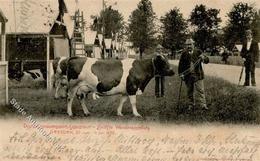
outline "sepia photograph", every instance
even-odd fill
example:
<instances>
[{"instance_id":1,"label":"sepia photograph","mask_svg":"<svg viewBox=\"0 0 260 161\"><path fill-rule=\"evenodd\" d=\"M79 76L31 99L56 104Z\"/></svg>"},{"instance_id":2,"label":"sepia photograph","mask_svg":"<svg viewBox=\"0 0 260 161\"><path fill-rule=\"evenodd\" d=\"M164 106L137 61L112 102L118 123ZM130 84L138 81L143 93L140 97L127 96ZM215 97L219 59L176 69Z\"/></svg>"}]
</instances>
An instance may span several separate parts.
<instances>
[{"instance_id":1,"label":"sepia photograph","mask_svg":"<svg viewBox=\"0 0 260 161\"><path fill-rule=\"evenodd\" d=\"M0 50L0 161L164 161L260 161L260 155L260 14L260 0L255 0L0 0L0 24L1 29Z\"/></svg>"}]
</instances>

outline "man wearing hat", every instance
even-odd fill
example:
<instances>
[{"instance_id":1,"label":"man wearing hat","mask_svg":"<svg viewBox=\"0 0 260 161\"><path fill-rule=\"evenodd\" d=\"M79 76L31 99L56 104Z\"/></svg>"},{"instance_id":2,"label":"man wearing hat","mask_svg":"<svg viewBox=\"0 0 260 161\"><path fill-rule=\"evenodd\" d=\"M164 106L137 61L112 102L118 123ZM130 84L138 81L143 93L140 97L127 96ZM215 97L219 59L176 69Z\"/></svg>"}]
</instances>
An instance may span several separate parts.
<instances>
[{"instance_id":1,"label":"man wearing hat","mask_svg":"<svg viewBox=\"0 0 260 161\"><path fill-rule=\"evenodd\" d=\"M157 76L155 72L155 96L158 97L164 97L164 91L165 85L164 87L165 78L162 76L158 75ZM163 48L159 43L156 48L156 55L162 55Z\"/></svg>"},{"instance_id":2,"label":"man wearing hat","mask_svg":"<svg viewBox=\"0 0 260 161\"><path fill-rule=\"evenodd\" d=\"M257 41L255 40L256 36L256 32L257 31L253 32L253 39L252 36L252 32L251 30L247 30L246 33L246 39L243 43L243 46L241 52L241 56L244 60L245 72L245 81L244 86L249 86L250 84L250 76L251 78L251 84L252 86L256 86L255 75L255 62L258 62L259 60L259 49Z\"/></svg>"},{"instance_id":3,"label":"man wearing hat","mask_svg":"<svg viewBox=\"0 0 260 161\"><path fill-rule=\"evenodd\" d=\"M209 58L203 54L201 50L194 48L194 41L191 39L187 39L185 43L186 47L186 48L182 53L181 57L180 58L179 65L178 69L179 75L183 81L184 81L187 88L187 94L189 102L189 108L191 108L195 106L195 104L200 107L204 109L208 109L206 102L203 78L204 80L204 72L202 67L202 63L208 64L207 63L209 62Z\"/></svg>"}]
</instances>

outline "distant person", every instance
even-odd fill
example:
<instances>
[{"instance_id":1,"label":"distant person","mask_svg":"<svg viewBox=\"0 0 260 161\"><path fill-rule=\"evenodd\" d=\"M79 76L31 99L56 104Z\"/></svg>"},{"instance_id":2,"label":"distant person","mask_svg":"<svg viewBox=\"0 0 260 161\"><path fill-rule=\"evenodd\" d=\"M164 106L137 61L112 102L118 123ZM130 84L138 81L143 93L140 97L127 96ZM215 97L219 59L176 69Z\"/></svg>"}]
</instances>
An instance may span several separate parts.
<instances>
[{"instance_id":1,"label":"distant person","mask_svg":"<svg viewBox=\"0 0 260 161\"><path fill-rule=\"evenodd\" d=\"M165 79L164 77L159 75L155 73L155 96L158 97L164 97L164 90L165 86L164 85ZM159 44L156 48L156 53L154 54L158 55L162 55L163 54L162 51L163 47L160 45Z\"/></svg>"},{"instance_id":2,"label":"distant person","mask_svg":"<svg viewBox=\"0 0 260 161\"><path fill-rule=\"evenodd\" d=\"M256 38L256 32L253 33L253 38L252 36L252 32L251 30L247 30L246 33L246 38L243 44L241 52L241 56L244 60L245 72L245 79L244 86L249 86L250 84L250 76L251 78L251 84L252 86L256 86L255 75L255 62L258 62L259 60L259 49L258 44L255 38Z\"/></svg>"},{"instance_id":3,"label":"distant person","mask_svg":"<svg viewBox=\"0 0 260 161\"><path fill-rule=\"evenodd\" d=\"M182 52L179 63L178 69L179 75L183 81L184 81L187 88L187 93L189 104L189 109L190 109L196 105L197 105L201 108L206 109L208 109L206 102L203 78L204 80L204 72L202 67L202 63L208 64L207 63L209 62L209 58L203 54L201 50L194 48L194 41L191 39L187 39L185 43L186 47L186 49Z\"/></svg>"},{"instance_id":4,"label":"distant person","mask_svg":"<svg viewBox=\"0 0 260 161\"><path fill-rule=\"evenodd\" d=\"M226 64L228 64L229 51L225 48L224 49L224 50L221 56L222 56L222 61Z\"/></svg>"}]
</instances>

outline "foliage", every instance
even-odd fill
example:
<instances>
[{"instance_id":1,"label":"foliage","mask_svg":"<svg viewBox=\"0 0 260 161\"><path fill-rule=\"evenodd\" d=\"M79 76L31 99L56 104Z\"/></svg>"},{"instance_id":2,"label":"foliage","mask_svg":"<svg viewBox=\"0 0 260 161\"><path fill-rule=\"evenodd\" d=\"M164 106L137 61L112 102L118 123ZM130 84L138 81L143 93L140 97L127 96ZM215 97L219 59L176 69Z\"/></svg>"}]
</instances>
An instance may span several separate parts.
<instances>
[{"instance_id":1,"label":"foliage","mask_svg":"<svg viewBox=\"0 0 260 161\"><path fill-rule=\"evenodd\" d=\"M99 18L98 16L92 16L92 19L94 19L93 25L91 26L92 30L99 31L97 32L102 33L102 28L104 23L104 34L106 38L111 38L116 34L118 34L119 37L122 37L122 30L124 30L124 26L123 17L121 13L117 10L112 9L111 6L101 11Z\"/></svg>"},{"instance_id":2,"label":"foliage","mask_svg":"<svg viewBox=\"0 0 260 161\"><path fill-rule=\"evenodd\" d=\"M220 10L219 10L212 8L206 8L206 6L201 4L202 5L196 5L194 9L192 10L191 15L189 20L191 23L191 25L195 26L195 32L193 36L194 39L196 44L200 49L205 50L208 48L213 50L214 49L219 45L218 34L219 23L221 22L221 19L218 17L219 15Z\"/></svg>"},{"instance_id":3,"label":"foliage","mask_svg":"<svg viewBox=\"0 0 260 161\"><path fill-rule=\"evenodd\" d=\"M259 9L257 13L256 11L252 22L252 29L254 38L259 42L260 42L260 11Z\"/></svg>"},{"instance_id":4,"label":"foliage","mask_svg":"<svg viewBox=\"0 0 260 161\"><path fill-rule=\"evenodd\" d=\"M162 27L161 26L162 34L162 44L164 48L171 50L173 56L174 55L175 56L174 52L183 48L185 40L186 40L187 36L187 27L188 27L187 23L183 17L183 16L178 8L173 8L175 9L172 9L163 16L161 17Z\"/></svg>"},{"instance_id":5,"label":"foliage","mask_svg":"<svg viewBox=\"0 0 260 161\"><path fill-rule=\"evenodd\" d=\"M255 15L255 13L254 8L247 3L244 3L240 2L235 4L231 10L228 14L228 23L226 27L224 29L224 39L225 43L229 49L233 49L232 48L236 42L240 42L241 44L245 38L245 31L251 28L252 21Z\"/></svg>"},{"instance_id":6,"label":"foliage","mask_svg":"<svg viewBox=\"0 0 260 161\"><path fill-rule=\"evenodd\" d=\"M142 58L142 55L146 49L155 45L156 41L155 36L154 36L156 32L155 27L155 22L154 24L155 18L155 14L152 7L152 3L148 0L141 0L138 5L136 9L132 12L129 18L129 24L128 28L129 40L133 42L133 47L135 47L139 49L140 54L140 58Z\"/></svg>"}]
</instances>

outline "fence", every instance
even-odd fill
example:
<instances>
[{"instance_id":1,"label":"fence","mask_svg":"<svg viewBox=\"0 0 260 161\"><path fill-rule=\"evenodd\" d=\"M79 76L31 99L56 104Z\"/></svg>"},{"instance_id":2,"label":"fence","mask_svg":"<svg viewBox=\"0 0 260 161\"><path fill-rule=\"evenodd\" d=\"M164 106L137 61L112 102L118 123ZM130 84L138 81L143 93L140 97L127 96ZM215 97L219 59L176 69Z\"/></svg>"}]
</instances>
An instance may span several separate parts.
<instances>
[{"instance_id":1,"label":"fence","mask_svg":"<svg viewBox=\"0 0 260 161\"><path fill-rule=\"evenodd\" d=\"M8 104L8 69L7 71L8 67L8 63L6 62L0 61L0 105L4 105Z\"/></svg>"}]
</instances>

